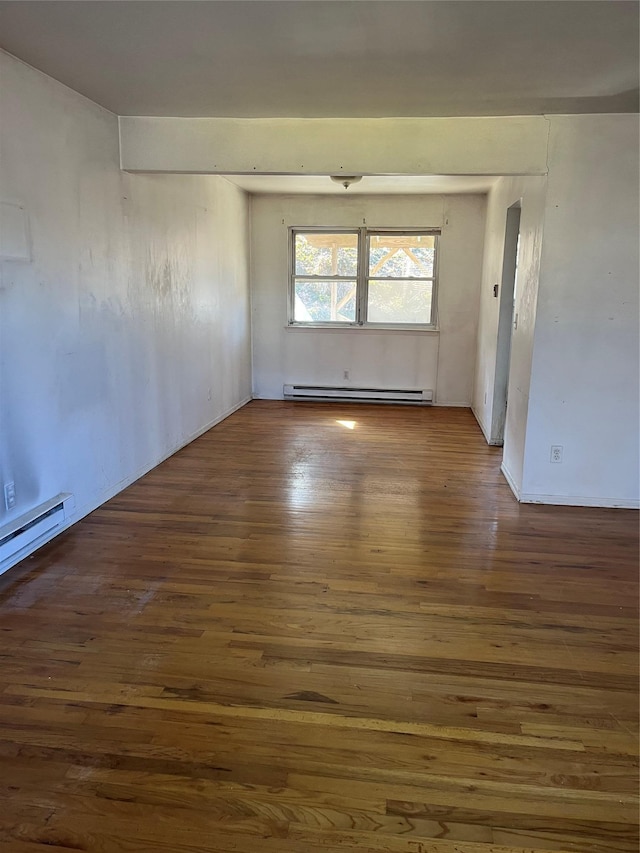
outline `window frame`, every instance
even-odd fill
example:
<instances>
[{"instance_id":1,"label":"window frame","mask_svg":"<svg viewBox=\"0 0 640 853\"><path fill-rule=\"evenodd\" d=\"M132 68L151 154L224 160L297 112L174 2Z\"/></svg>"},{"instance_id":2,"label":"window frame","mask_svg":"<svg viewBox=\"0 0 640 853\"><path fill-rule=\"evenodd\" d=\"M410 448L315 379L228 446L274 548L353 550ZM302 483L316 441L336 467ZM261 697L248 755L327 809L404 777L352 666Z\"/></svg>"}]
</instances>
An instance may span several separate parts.
<instances>
[{"instance_id":1,"label":"window frame","mask_svg":"<svg viewBox=\"0 0 640 853\"><path fill-rule=\"evenodd\" d=\"M439 245L442 228L372 228L365 226L358 227L290 226L288 230L288 304L287 327L291 328L326 329L362 329L435 332L439 331L438 316ZM434 253L433 277L411 277L396 280L409 281L432 282L431 313L431 322L427 324L375 322L367 320L369 280L381 280L369 275L370 259L370 236L405 235L434 236ZM296 235L309 233L326 234L357 234L357 256L355 321L295 321L295 302L296 280L334 281L338 280L353 281L355 276L324 276L296 275ZM393 280L393 276L385 280Z\"/></svg>"}]
</instances>

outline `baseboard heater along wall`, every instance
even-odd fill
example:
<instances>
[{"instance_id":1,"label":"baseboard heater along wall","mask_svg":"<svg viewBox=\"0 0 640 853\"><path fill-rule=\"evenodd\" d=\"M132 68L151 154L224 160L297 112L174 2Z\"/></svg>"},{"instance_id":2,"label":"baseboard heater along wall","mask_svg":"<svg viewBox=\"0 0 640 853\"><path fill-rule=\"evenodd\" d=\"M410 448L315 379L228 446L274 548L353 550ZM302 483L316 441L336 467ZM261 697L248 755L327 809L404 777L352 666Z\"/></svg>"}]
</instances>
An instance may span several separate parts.
<instances>
[{"instance_id":1,"label":"baseboard heater along wall","mask_svg":"<svg viewBox=\"0 0 640 853\"><path fill-rule=\"evenodd\" d=\"M429 405L433 403L433 391L429 389L409 389L367 388L331 386L319 386L284 384L283 388L285 400L343 401L373 403L386 403L420 405Z\"/></svg>"},{"instance_id":2,"label":"baseboard heater along wall","mask_svg":"<svg viewBox=\"0 0 640 853\"><path fill-rule=\"evenodd\" d=\"M75 501L73 495L66 493L62 493L41 504L32 510L12 520L0 528L0 574L18 561L22 556L26 556L40 543L44 542L55 528L61 527L71 515L75 506Z\"/></svg>"}]
</instances>

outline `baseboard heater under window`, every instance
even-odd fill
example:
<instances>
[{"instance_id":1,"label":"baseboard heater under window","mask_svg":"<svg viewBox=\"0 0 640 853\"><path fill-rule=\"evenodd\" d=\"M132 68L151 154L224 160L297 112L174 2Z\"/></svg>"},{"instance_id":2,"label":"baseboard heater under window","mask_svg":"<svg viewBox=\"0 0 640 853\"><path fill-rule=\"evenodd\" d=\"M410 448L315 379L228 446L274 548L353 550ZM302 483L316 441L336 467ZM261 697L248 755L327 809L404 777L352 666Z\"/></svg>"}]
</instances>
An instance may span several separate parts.
<instances>
[{"instance_id":1,"label":"baseboard heater under window","mask_svg":"<svg viewBox=\"0 0 640 853\"><path fill-rule=\"evenodd\" d=\"M343 401L373 403L385 403L423 405L430 405L433 401L433 391L426 389L411 389L367 388L331 386L318 386L285 384L283 388L285 400Z\"/></svg>"},{"instance_id":2,"label":"baseboard heater under window","mask_svg":"<svg viewBox=\"0 0 640 853\"><path fill-rule=\"evenodd\" d=\"M62 493L41 504L32 510L12 520L0 528L0 574L36 548L39 543L43 543L55 528L61 527L71 514L75 505L73 495L66 493Z\"/></svg>"}]
</instances>

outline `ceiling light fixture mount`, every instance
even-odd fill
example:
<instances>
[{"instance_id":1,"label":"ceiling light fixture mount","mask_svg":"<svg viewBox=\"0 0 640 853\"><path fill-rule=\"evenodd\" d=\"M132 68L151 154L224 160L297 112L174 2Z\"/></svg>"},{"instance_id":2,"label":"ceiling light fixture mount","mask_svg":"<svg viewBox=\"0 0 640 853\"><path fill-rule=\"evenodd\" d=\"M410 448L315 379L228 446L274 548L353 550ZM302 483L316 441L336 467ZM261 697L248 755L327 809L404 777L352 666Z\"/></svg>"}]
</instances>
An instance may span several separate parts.
<instances>
[{"instance_id":1,"label":"ceiling light fixture mount","mask_svg":"<svg viewBox=\"0 0 640 853\"><path fill-rule=\"evenodd\" d=\"M362 180L362 175L330 175L331 180L342 185L346 191L352 184L357 183Z\"/></svg>"}]
</instances>

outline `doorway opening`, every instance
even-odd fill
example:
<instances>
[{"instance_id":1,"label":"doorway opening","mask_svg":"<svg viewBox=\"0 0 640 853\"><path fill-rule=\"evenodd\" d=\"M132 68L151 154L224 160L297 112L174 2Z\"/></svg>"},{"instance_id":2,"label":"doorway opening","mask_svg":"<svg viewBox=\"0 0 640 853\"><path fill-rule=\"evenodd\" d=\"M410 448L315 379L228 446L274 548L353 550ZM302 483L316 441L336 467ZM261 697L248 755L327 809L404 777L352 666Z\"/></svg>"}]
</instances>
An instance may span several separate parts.
<instances>
[{"instance_id":1,"label":"doorway opening","mask_svg":"<svg viewBox=\"0 0 640 853\"><path fill-rule=\"evenodd\" d=\"M502 275L499 291L499 313L494 393L492 411L491 444L503 445L508 402L509 375L512 337L513 330L517 327L517 314L515 310L517 290L518 253L520 238L521 203L520 200L507 209Z\"/></svg>"}]
</instances>

